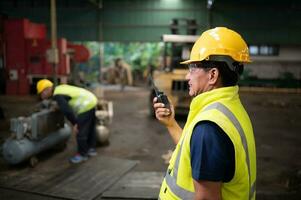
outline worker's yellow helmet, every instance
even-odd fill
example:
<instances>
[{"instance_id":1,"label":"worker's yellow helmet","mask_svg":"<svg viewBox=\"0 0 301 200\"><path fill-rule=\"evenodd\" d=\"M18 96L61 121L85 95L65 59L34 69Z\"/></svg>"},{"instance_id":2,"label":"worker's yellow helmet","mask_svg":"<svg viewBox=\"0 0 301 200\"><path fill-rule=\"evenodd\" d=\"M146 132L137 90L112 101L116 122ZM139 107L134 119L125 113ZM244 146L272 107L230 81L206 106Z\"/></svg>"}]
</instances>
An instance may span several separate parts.
<instances>
[{"instance_id":1,"label":"worker's yellow helmet","mask_svg":"<svg viewBox=\"0 0 301 200\"><path fill-rule=\"evenodd\" d=\"M248 46L242 37L236 32L230 29L223 27L216 27L216 28L208 30L202 33L202 34L199 38L195 43L193 47L190 55L190 59L180 63L183 64L188 64L193 62L197 62L205 60L215 60L210 58L210 57L214 58L216 56L229 56L235 61L242 63L247 63L251 62L249 54Z\"/></svg>"},{"instance_id":2,"label":"worker's yellow helmet","mask_svg":"<svg viewBox=\"0 0 301 200\"><path fill-rule=\"evenodd\" d=\"M50 80L46 79L41 79L43 80L39 80L37 84L37 93L39 94L45 89L49 87L52 87L53 85L53 84Z\"/></svg>"}]
</instances>

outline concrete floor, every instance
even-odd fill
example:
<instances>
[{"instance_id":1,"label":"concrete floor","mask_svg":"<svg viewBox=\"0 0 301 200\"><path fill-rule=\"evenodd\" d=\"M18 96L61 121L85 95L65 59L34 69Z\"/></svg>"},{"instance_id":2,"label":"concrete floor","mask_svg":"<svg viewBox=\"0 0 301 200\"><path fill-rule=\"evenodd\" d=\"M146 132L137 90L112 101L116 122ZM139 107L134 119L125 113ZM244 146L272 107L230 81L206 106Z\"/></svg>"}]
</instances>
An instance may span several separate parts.
<instances>
[{"instance_id":1,"label":"concrete floor","mask_svg":"<svg viewBox=\"0 0 301 200\"><path fill-rule=\"evenodd\" d=\"M300 134L301 126L301 94L273 93L259 93L241 92L241 98L248 112L253 123L257 149L257 199L301 199L301 161L300 157L301 153L301 138ZM156 121L148 116L148 91L144 88L126 88L124 92L119 91L118 87L106 87L105 92L106 99L114 102L114 117L113 122L110 127L111 132L109 145L97 148L99 155L136 160L141 162L132 170L137 171L156 171L161 172L165 171L167 166L164 161L162 155L167 154L174 146L165 128ZM20 165L16 167L11 167L6 164L1 157L0 162L0 173L18 174L25 170L32 170L41 171L54 167L59 164L64 165L68 164L67 158L75 152L75 145L74 138L68 143L68 147L62 152L53 151L49 153L45 153L40 158L40 162L36 168L32 169L25 164ZM0 96L0 105L4 110L6 118L28 114L36 101L35 97L30 96L19 98L14 97ZM5 189L0 189L0 199L57 199L48 197ZM9 125L7 120L0 122L0 144L9 135L8 128ZM180 116L179 121L182 126L185 124L185 116Z\"/></svg>"}]
</instances>

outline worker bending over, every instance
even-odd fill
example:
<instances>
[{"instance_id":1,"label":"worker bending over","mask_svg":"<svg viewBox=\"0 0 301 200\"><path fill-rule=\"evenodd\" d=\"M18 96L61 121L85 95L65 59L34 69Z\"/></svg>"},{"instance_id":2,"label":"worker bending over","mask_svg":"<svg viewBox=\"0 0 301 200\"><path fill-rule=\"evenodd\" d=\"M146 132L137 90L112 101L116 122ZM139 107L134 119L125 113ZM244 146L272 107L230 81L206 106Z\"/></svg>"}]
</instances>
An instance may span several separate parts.
<instances>
[{"instance_id":1,"label":"worker bending over","mask_svg":"<svg viewBox=\"0 0 301 200\"><path fill-rule=\"evenodd\" d=\"M87 160L89 156L94 156L98 154L95 149L96 143L96 136L95 127L96 123L95 112L95 108L97 104L97 99L95 95L89 91L85 89L65 84L54 87L52 82L46 79L43 79L37 82L37 92L43 100L47 99L52 97L57 103L60 109L65 116L71 123L73 126L73 132L76 133L77 147L77 154L69 159L71 163L79 163Z\"/></svg>"},{"instance_id":2,"label":"worker bending over","mask_svg":"<svg viewBox=\"0 0 301 200\"><path fill-rule=\"evenodd\" d=\"M175 120L174 107L166 108L154 98L154 106L156 117L160 122L166 126L176 146L170 161L169 166L161 186L159 199L164 200L180 199L187 200L193 199L228 200L244 200L255 199L256 173L256 153L252 125L248 115L241 103L238 92L239 88L237 84L239 76L243 70L243 64L250 62L249 54L247 45L241 36L234 31L223 27L218 27L204 32L195 43L190 54L190 59L181 63L188 65L189 71L186 76L189 87L189 95L193 97L186 123L183 130Z\"/></svg>"}]
</instances>

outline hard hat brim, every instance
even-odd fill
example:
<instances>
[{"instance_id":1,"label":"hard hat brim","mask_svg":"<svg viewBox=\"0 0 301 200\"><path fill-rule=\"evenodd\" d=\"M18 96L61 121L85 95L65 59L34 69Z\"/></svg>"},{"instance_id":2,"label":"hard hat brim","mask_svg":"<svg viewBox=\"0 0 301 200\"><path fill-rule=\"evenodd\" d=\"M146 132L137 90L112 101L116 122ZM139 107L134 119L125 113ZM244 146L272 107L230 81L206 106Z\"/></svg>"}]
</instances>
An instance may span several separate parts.
<instances>
[{"instance_id":1,"label":"hard hat brim","mask_svg":"<svg viewBox=\"0 0 301 200\"><path fill-rule=\"evenodd\" d=\"M179 63L181 64L185 65L183 64L188 64L196 62L200 62L204 60L205 59L201 60L194 60L188 59L190 60L183 61ZM254 62L250 59L246 59L248 60L238 61L239 62L246 63L250 63Z\"/></svg>"},{"instance_id":2,"label":"hard hat brim","mask_svg":"<svg viewBox=\"0 0 301 200\"><path fill-rule=\"evenodd\" d=\"M188 60L180 62L180 64L189 64L195 62L200 62L200 60Z\"/></svg>"}]
</instances>

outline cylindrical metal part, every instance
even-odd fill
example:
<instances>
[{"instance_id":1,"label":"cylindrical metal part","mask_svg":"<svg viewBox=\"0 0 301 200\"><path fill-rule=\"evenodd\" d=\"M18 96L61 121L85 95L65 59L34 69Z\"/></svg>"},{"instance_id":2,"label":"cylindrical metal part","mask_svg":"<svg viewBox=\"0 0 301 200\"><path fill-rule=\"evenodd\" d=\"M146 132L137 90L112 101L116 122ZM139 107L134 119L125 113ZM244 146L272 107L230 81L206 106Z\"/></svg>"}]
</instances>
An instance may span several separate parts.
<instances>
[{"instance_id":1,"label":"cylindrical metal part","mask_svg":"<svg viewBox=\"0 0 301 200\"><path fill-rule=\"evenodd\" d=\"M20 140L14 139L7 139L5 143L3 145L3 156L6 161L11 164L17 164L31 157L56 145L67 141L71 135L71 128L66 124L65 123L64 127L55 132L51 133L46 137L41 140L37 141L33 141L27 138L24 138Z\"/></svg>"},{"instance_id":2,"label":"cylindrical metal part","mask_svg":"<svg viewBox=\"0 0 301 200\"><path fill-rule=\"evenodd\" d=\"M99 144L103 144L107 142L108 142L109 138L109 130L106 126L102 125L98 125L96 128L96 132L97 140Z\"/></svg>"},{"instance_id":3,"label":"cylindrical metal part","mask_svg":"<svg viewBox=\"0 0 301 200\"><path fill-rule=\"evenodd\" d=\"M52 56L54 56L53 63L52 62L53 68L53 77L54 85L56 86L58 85L57 74L57 65L59 62L58 58L59 60L57 45L57 25L56 8L56 0L50 0L50 4L51 30L51 50L53 54Z\"/></svg>"}]
</instances>

